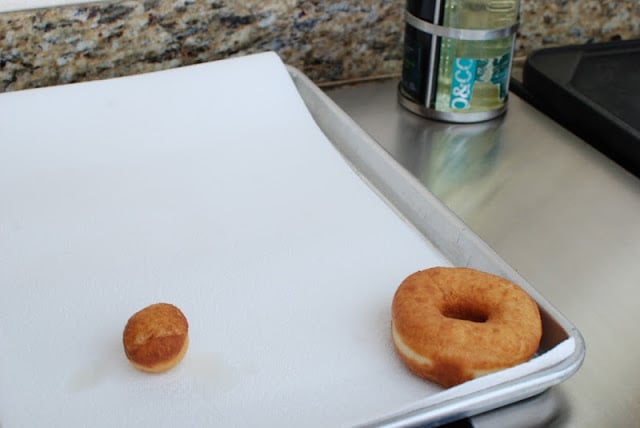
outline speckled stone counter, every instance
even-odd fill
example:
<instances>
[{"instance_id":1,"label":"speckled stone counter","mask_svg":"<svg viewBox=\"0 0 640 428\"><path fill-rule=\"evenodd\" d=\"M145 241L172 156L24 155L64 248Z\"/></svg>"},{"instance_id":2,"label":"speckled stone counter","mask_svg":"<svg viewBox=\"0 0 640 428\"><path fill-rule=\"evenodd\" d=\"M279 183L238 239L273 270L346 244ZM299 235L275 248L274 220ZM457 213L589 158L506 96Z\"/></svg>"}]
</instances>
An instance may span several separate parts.
<instances>
[{"instance_id":1,"label":"speckled stone counter","mask_svg":"<svg viewBox=\"0 0 640 428\"><path fill-rule=\"evenodd\" d=\"M289 0L250 0L241 2L218 0L129 0L0 14L0 92L141 73L269 50L277 52L285 62L299 68L317 83L355 80L397 75L401 69L404 1L381 0L311 1ZM640 37L640 5L639 1L522 0L521 25L516 48L516 57L522 58L533 49L548 46Z\"/></svg>"}]
</instances>

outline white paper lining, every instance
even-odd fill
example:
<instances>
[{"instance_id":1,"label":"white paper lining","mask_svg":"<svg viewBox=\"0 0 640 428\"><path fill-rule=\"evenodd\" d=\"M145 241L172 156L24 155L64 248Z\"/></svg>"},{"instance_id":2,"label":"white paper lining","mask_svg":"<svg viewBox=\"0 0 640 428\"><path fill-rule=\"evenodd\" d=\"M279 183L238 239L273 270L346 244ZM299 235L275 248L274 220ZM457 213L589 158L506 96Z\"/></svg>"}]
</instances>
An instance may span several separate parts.
<instances>
[{"instance_id":1,"label":"white paper lining","mask_svg":"<svg viewBox=\"0 0 640 428\"><path fill-rule=\"evenodd\" d=\"M3 294L0 304L0 425L4 426L194 426L346 426L432 402L517 372L505 371L439 394L440 388L412 376L396 357L391 344L389 306L396 287L409 272L450 262L406 224L351 170L314 123L280 60L273 53L246 57L126 78L3 94L0 98L0 198L4 205L0 213L0 282ZM122 351L121 332L128 317L143 306L165 300L180 306L189 319L191 343L186 359L175 370L157 377L141 373L129 366Z\"/></svg>"}]
</instances>

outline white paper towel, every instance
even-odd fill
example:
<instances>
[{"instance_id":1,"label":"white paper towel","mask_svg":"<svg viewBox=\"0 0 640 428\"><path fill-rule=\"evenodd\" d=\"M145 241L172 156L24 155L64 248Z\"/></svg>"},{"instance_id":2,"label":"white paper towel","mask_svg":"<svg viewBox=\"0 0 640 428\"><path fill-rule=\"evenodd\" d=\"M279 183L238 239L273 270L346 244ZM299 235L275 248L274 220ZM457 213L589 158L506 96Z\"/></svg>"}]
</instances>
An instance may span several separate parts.
<instances>
[{"instance_id":1,"label":"white paper towel","mask_svg":"<svg viewBox=\"0 0 640 428\"><path fill-rule=\"evenodd\" d=\"M349 426L438 400L440 388L412 376L395 356L390 339L390 301L399 282L413 270L450 263L378 198L346 163L314 123L281 61L273 54L263 54L132 77L4 94L0 96L0 288L0 425L4 428L27 426ZM164 375L139 373L127 363L120 339L127 318L140 308L157 301L173 302L182 309L190 321L190 348L182 364Z\"/></svg>"}]
</instances>

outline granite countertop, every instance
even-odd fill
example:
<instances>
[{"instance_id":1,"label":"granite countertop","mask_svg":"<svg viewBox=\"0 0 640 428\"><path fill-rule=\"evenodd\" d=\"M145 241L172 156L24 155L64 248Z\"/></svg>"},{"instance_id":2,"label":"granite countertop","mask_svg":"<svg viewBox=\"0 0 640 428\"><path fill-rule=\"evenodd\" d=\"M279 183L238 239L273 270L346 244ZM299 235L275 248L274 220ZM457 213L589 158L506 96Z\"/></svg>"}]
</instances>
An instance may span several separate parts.
<instances>
[{"instance_id":1,"label":"granite countertop","mask_svg":"<svg viewBox=\"0 0 640 428\"><path fill-rule=\"evenodd\" d=\"M13 12L0 14L0 92L121 76L170 68L270 50L278 53L285 62L300 69L318 84L397 76L402 65L403 17L405 3L401 1L352 0L333 2L290 0L251 0L240 2L217 0L126 0ZM522 0L520 30L518 34L515 55L516 69L530 51L540 47L640 37L640 3L634 1L549 0Z\"/></svg>"}]
</instances>

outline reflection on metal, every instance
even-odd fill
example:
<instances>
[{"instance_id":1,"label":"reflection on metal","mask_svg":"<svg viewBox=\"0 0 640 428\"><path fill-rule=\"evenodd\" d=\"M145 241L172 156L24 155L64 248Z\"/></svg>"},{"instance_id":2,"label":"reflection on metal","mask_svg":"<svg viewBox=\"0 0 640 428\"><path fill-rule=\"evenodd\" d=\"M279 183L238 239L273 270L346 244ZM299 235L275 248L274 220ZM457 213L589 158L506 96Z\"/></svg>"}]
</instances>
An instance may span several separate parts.
<instances>
[{"instance_id":1,"label":"reflection on metal","mask_svg":"<svg viewBox=\"0 0 640 428\"><path fill-rule=\"evenodd\" d=\"M424 139L430 142L431 148L427 166L424 171L425 176L421 177L437 195L446 196L467 183L476 181L490 172L496 158L500 141L500 120L468 125L453 125L425 128Z\"/></svg>"},{"instance_id":2,"label":"reflection on metal","mask_svg":"<svg viewBox=\"0 0 640 428\"><path fill-rule=\"evenodd\" d=\"M500 154L502 142L502 125L505 120L501 117L490 121L473 124L449 124L424 120L424 125L411 143L416 146L410 150L413 154L411 170L437 197L464 212L475 209L488 201L492 179Z\"/></svg>"}]
</instances>

